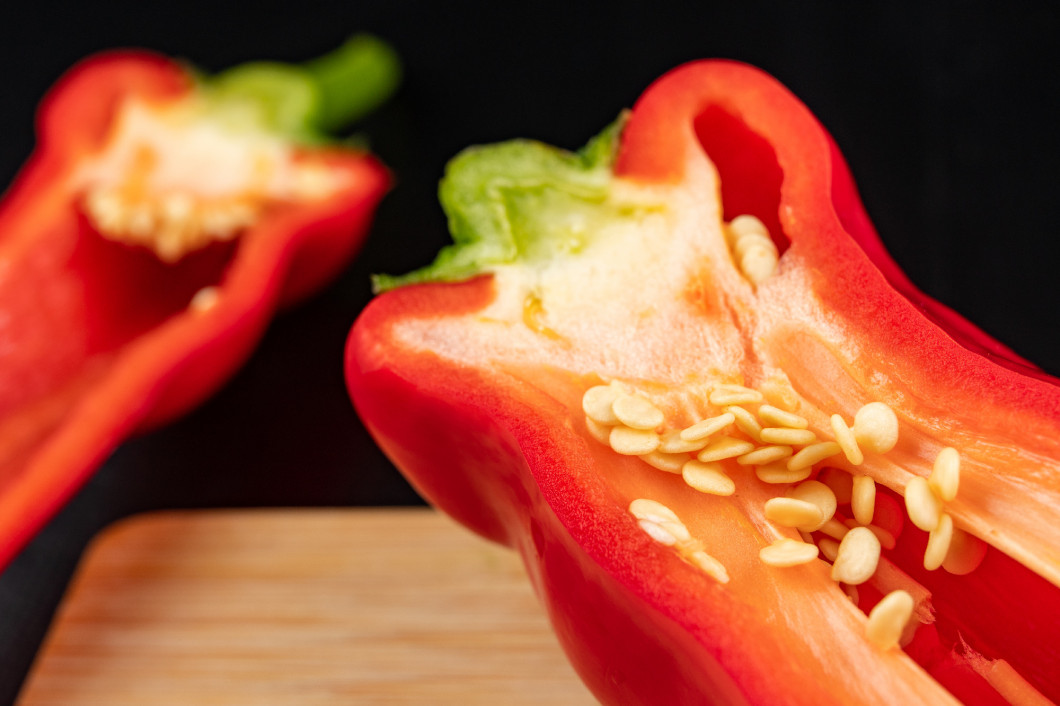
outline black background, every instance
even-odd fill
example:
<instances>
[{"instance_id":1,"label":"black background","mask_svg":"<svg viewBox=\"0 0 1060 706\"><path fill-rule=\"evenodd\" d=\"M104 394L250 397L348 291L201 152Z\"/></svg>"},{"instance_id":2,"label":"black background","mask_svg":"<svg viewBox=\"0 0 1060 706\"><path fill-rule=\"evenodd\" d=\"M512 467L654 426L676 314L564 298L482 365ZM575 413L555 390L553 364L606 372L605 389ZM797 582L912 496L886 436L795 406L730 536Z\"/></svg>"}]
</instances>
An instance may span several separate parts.
<instances>
[{"instance_id":1,"label":"black background","mask_svg":"<svg viewBox=\"0 0 1060 706\"><path fill-rule=\"evenodd\" d=\"M891 252L918 285L1055 375L1060 369L1057 261L1053 244L1060 208L1056 196L1060 139L1057 134L1060 10L1056 4L840 2L614 3L355 2L325 3L303 1L276 3L38 3L0 9L0 68L3 72L0 118L0 179L6 185L32 149L33 107L58 76L81 56L113 46L142 46L190 60L209 71L255 58L299 61L323 53L355 31L370 31L392 42L405 61L406 80L397 98L361 126L375 152L393 168L398 184L382 205L368 243L340 281L315 299L276 320L253 359L223 391L199 410L162 431L125 443L72 502L0 577L0 704L13 698L84 545L101 527L133 513L172 507L417 504L419 500L367 437L346 398L341 371L344 335L369 298L369 273L406 271L427 262L448 237L434 191L446 160L466 145L524 136L575 149L632 102L655 77L683 61L712 56L742 59L771 72L796 93L831 131L851 165L868 210Z\"/></svg>"}]
</instances>

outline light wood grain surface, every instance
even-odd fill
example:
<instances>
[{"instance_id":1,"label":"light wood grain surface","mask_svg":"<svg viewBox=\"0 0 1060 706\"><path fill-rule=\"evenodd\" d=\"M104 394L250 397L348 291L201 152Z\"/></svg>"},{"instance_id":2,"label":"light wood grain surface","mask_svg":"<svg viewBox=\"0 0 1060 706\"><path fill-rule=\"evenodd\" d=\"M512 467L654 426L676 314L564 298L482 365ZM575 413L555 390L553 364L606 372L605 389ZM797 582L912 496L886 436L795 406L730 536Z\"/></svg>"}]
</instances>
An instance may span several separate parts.
<instances>
[{"instance_id":1,"label":"light wood grain surface","mask_svg":"<svg viewBox=\"0 0 1060 706\"><path fill-rule=\"evenodd\" d=\"M482 541L434 511L423 509L351 510L257 510L170 512L134 517L108 530L89 549L20 697L21 706L104 704L108 706L168 704L518 704L580 705L596 703L564 659L515 554Z\"/></svg>"}]
</instances>

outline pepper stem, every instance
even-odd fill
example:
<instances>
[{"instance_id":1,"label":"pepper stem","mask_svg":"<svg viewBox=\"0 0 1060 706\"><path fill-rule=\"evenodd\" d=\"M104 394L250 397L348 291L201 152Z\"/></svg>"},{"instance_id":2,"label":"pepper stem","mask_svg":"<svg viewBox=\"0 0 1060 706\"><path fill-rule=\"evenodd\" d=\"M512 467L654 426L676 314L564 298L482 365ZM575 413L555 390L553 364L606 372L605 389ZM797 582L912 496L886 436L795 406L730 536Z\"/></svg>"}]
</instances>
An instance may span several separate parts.
<instances>
[{"instance_id":1,"label":"pepper stem","mask_svg":"<svg viewBox=\"0 0 1060 706\"><path fill-rule=\"evenodd\" d=\"M401 67L396 52L382 40L369 35L356 35L332 52L298 66L274 62L253 62L237 66L202 81L201 87L213 110L237 120L249 118L264 128L298 141L313 143L327 141L327 136L364 116L384 102L397 89L401 76Z\"/></svg>"}]
</instances>

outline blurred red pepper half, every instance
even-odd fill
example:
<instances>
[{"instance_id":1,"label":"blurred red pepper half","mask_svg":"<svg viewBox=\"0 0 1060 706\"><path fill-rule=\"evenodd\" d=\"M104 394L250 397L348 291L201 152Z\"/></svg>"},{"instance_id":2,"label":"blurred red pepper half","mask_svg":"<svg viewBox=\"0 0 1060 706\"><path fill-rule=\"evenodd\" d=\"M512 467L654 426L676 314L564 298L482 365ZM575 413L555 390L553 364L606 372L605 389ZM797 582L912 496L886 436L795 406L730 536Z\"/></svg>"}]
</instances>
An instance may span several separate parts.
<instances>
[{"instance_id":1,"label":"blurred red pepper half","mask_svg":"<svg viewBox=\"0 0 1060 706\"><path fill-rule=\"evenodd\" d=\"M708 61L683 65L654 83L627 114L576 154L525 140L469 149L451 161L440 191L455 242L423 271L376 280L383 293L358 317L347 346L347 381L355 406L381 447L427 499L478 533L519 550L571 662L601 701L617 704L969 704L1040 703L1060 700L1060 390L1051 379L951 311L921 295L888 257L864 212L842 156L809 111L773 79L741 63Z\"/></svg>"},{"instance_id":2,"label":"blurred red pepper half","mask_svg":"<svg viewBox=\"0 0 1060 706\"><path fill-rule=\"evenodd\" d=\"M254 62L206 77L171 59L140 51L121 51L90 57L63 76L39 106L37 148L0 203L0 569L125 437L184 413L219 387L249 355L276 309L308 296L340 272L363 240L375 207L390 184L384 167L360 148L328 140L322 136L371 110L395 88L400 70L391 48L373 37L357 36L332 53L301 66Z\"/></svg>"}]
</instances>

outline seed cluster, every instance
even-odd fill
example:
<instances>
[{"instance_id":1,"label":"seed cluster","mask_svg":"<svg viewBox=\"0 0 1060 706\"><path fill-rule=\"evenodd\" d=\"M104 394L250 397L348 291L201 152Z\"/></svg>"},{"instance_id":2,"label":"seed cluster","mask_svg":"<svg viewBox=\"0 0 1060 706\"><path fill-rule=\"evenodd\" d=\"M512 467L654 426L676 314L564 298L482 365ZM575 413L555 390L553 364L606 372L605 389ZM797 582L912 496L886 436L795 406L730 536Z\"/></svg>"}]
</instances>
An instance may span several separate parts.
<instances>
[{"instance_id":1,"label":"seed cluster","mask_svg":"<svg viewBox=\"0 0 1060 706\"><path fill-rule=\"evenodd\" d=\"M190 252L204 247L212 242L231 240L242 230L256 222L260 215L261 204L247 199L229 199L205 202L181 192L170 193L161 197L136 194L124 189L100 185L88 191L83 202L84 211L96 229L111 239L133 245L149 247L165 262L176 262Z\"/></svg>"},{"instance_id":2,"label":"seed cluster","mask_svg":"<svg viewBox=\"0 0 1060 706\"><path fill-rule=\"evenodd\" d=\"M589 388L582 398L586 426L593 437L621 455L636 456L655 469L679 476L688 487L705 494L728 496L736 493L740 474L729 474L742 466L752 470L760 481L778 486L779 493L765 502L762 514L774 525L796 531L802 540L787 535L760 549L759 560L772 567L793 567L820 559L831 563L831 576L857 605L857 587L875 577L902 573L882 559L882 551L894 548L902 526L902 510L888 494L878 495L873 476L824 465L827 460L841 455L851 465L862 466L867 454L884 454L896 447L899 421L891 408L880 402L870 402L857 411L851 426L838 414L830 416L833 438L820 438L807 419L783 407L794 407L796 403L774 383L761 386L769 392L769 403L761 390L730 383L714 385L707 396L712 412L688 425L672 425L648 393L618 381ZM905 509L912 524L931 533L925 558L928 569L942 567L953 573L968 573L981 562L986 544L956 528L944 505L955 498L959 484L959 457L955 449L942 450L930 478L914 478L906 488ZM649 536L666 546L723 583L729 580L724 568L691 534L671 509L649 499L637 499L628 509ZM885 650L911 637L910 621L915 603L908 590L892 590L869 615L866 631L869 641ZM852 517L837 516L837 507L849 504Z\"/></svg>"},{"instance_id":3,"label":"seed cluster","mask_svg":"<svg viewBox=\"0 0 1060 706\"><path fill-rule=\"evenodd\" d=\"M728 243L734 259L740 271L755 287L770 277L776 269L779 257L777 248L770 236L767 228L759 219L751 215L739 215L727 225Z\"/></svg>"},{"instance_id":4,"label":"seed cluster","mask_svg":"<svg viewBox=\"0 0 1060 706\"><path fill-rule=\"evenodd\" d=\"M692 537L688 529L671 509L654 500L641 498L631 502L627 511L637 520L640 527L653 539L661 544L675 548L683 559L694 565L723 585L730 580L724 565L706 551L702 543Z\"/></svg>"}]
</instances>

